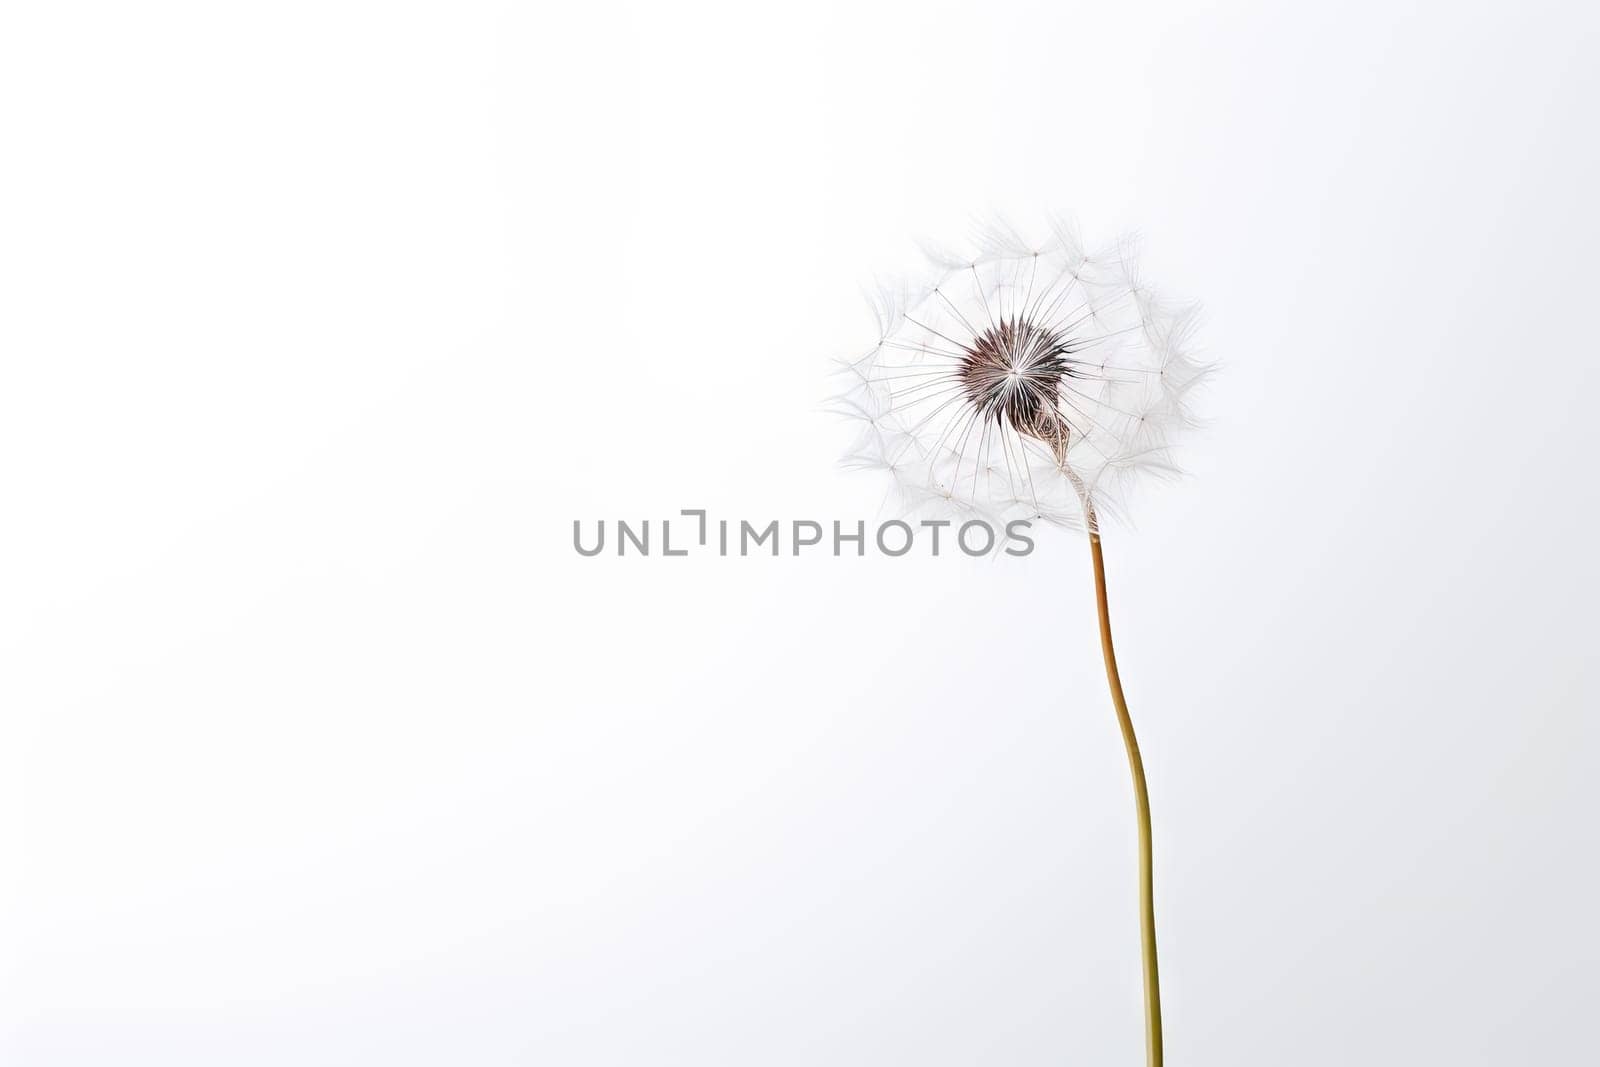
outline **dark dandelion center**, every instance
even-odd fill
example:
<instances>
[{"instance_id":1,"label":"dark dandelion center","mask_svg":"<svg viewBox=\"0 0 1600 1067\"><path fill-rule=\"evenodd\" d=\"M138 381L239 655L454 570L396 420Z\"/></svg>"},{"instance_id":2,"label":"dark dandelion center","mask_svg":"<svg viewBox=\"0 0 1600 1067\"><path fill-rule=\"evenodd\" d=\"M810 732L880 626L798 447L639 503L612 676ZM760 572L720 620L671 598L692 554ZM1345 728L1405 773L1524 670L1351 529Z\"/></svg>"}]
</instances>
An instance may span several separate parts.
<instances>
[{"instance_id":1,"label":"dark dandelion center","mask_svg":"<svg viewBox=\"0 0 1600 1067\"><path fill-rule=\"evenodd\" d=\"M1076 376L1072 342L1059 332L1015 316L985 330L964 348L958 373L967 396L983 418L1010 425L1060 452L1064 451L1069 427L1060 414L1061 391L1067 378Z\"/></svg>"}]
</instances>

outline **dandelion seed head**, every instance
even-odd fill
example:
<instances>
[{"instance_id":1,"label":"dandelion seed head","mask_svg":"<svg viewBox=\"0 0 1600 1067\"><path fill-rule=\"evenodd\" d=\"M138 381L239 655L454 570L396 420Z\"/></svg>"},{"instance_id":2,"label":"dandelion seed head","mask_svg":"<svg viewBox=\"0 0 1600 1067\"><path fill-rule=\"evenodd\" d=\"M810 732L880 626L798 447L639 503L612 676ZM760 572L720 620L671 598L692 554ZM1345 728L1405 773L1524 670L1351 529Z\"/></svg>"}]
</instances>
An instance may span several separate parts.
<instances>
[{"instance_id":1,"label":"dandelion seed head","mask_svg":"<svg viewBox=\"0 0 1600 1067\"><path fill-rule=\"evenodd\" d=\"M857 420L863 432L846 459L850 466L891 470L907 510L954 509L999 521L1018 517L1094 529L1100 515L1123 515L1126 494L1144 476L1169 476L1178 470L1171 447L1196 422L1190 402L1209 369L1192 356L1193 308L1172 308L1138 274L1134 246L1126 240L1091 257L1071 230L1058 225L1049 242L1026 241L1002 223L980 233L974 253L929 250L931 281L924 289L885 289L874 302L880 339L867 355L850 363L847 391L834 408Z\"/></svg>"}]
</instances>

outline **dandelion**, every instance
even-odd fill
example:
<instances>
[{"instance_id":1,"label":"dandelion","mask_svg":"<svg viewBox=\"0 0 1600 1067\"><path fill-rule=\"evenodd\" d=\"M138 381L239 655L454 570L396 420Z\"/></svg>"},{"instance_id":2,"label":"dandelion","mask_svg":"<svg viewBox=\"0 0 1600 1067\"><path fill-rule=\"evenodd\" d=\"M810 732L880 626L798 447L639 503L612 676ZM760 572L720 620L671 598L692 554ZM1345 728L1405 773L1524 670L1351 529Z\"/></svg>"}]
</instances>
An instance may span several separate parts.
<instances>
[{"instance_id":1,"label":"dandelion","mask_svg":"<svg viewBox=\"0 0 1600 1067\"><path fill-rule=\"evenodd\" d=\"M875 302L881 336L870 352L845 366L850 385L838 408L861 424L861 436L846 457L846 465L885 472L902 504L910 510L951 510L999 523L1021 517L1084 530L1089 541L1104 665L1133 780L1139 847L1140 915L1148 1064L1160 1067L1163 1055L1152 881L1151 820L1144 769L1114 655L1101 541L1102 521L1125 512L1129 490L1142 478L1177 474L1171 450L1176 439L1194 423L1189 401L1208 370L1189 354L1195 312L1163 303L1139 276L1129 241L1091 255L1066 226L1057 225L1048 241L1033 246L1002 225L985 232L970 256L930 251L934 277L926 289L886 291Z\"/></svg>"}]
</instances>

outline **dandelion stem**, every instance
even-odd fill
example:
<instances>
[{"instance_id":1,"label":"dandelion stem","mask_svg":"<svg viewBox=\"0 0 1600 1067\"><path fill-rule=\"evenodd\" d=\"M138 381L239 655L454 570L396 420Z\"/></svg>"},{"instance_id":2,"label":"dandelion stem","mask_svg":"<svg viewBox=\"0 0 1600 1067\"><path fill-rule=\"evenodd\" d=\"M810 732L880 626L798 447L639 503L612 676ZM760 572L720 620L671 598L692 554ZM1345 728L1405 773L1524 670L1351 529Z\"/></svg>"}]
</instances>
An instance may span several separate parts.
<instances>
[{"instance_id":1,"label":"dandelion stem","mask_svg":"<svg viewBox=\"0 0 1600 1067\"><path fill-rule=\"evenodd\" d=\"M1107 678L1126 750L1133 781L1138 828L1140 917L1148 1067L1162 1067L1163 1047L1153 897L1152 842L1150 809L1145 775L1137 739L1123 692L1115 657L1110 620L1101 540L1091 510L1088 515L1100 634Z\"/></svg>"}]
</instances>

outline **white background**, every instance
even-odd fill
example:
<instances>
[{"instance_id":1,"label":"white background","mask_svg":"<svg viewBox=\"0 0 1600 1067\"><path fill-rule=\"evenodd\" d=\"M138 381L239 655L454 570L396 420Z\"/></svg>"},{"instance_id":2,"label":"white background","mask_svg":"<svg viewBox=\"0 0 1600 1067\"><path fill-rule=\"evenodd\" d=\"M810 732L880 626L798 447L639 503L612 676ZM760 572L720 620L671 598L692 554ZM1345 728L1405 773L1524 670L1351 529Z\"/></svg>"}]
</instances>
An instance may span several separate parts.
<instances>
[{"instance_id":1,"label":"white background","mask_svg":"<svg viewBox=\"0 0 1600 1067\"><path fill-rule=\"evenodd\" d=\"M8 1065L1097 1065L1142 1063L1130 788L1098 661L1086 550L1063 533L1024 561L577 557L571 520L660 518L694 506L728 518L876 518L883 485L833 468L849 432L822 413L829 362L875 339L859 287L915 265L917 239L961 240L975 216L1071 213L1091 237L1139 228L1156 285L1207 306L1202 343L1225 367L1203 404L1215 424L1184 453L1194 478L1139 499L1136 527L1106 537L1123 666L1152 777L1170 1063L1175 1065L1528 1064L1582 1059L1596 994L1595 602L1597 18L1586 5L918 4L887 5L9 4L0 29L0 508L0 1059Z\"/></svg>"}]
</instances>

